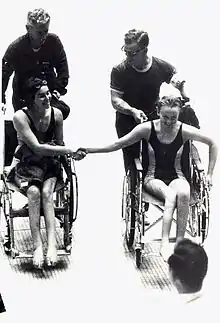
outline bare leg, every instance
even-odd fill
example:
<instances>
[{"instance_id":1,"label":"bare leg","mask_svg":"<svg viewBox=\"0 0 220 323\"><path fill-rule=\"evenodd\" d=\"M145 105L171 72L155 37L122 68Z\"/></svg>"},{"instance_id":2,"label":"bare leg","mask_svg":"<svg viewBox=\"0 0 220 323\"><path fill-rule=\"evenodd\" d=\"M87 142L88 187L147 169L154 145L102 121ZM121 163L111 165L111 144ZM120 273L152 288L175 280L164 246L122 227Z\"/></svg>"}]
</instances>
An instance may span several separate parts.
<instances>
[{"instance_id":1,"label":"bare leg","mask_svg":"<svg viewBox=\"0 0 220 323\"><path fill-rule=\"evenodd\" d=\"M169 244L169 238L174 211L176 206L176 195L175 191L174 191L162 181L158 179L152 179L148 180L145 180L145 189L150 193L154 195L159 198L165 202L164 214L163 215L162 234L162 238L161 243L160 252L165 261L166 260L167 260L171 253L170 247Z\"/></svg>"},{"instance_id":2,"label":"bare leg","mask_svg":"<svg viewBox=\"0 0 220 323\"><path fill-rule=\"evenodd\" d=\"M34 247L33 260L33 265L37 268L41 268L43 264L44 258L43 253L43 249L40 231L40 192L39 188L33 185L29 187L27 191L28 203L29 212L30 226L33 242Z\"/></svg>"},{"instance_id":3,"label":"bare leg","mask_svg":"<svg viewBox=\"0 0 220 323\"><path fill-rule=\"evenodd\" d=\"M185 179L175 179L170 183L170 187L177 192L177 230L176 243L177 243L184 238L185 233L186 229L187 221L189 213L190 192L190 187L188 183Z\"/></svg>"},{"instance_id":4,"label":"bare leg","mask_svg":"<svg viewBox=\"0 0 220 323\"><path fill-rule=\"evenodd\" d=\"M42 193L42 202L45 220L45 224L47 232L47 244L48 246L46 259L48 266L53 266L56 264L57 260L56 238L55 235L55 217L54 206L53 195L54 189L56 182L57 179L55 177L47 179L43 184Z\"/></svg>"}]
</instances>

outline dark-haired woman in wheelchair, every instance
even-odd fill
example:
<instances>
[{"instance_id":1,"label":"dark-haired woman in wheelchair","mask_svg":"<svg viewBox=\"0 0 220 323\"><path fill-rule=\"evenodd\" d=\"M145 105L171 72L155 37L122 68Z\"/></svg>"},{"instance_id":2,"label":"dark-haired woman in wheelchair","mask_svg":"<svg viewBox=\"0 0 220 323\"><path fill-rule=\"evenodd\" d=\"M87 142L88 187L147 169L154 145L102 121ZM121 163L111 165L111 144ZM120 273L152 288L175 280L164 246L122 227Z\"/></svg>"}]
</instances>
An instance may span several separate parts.
<instances>
[{"instance_id":1,"label":"dark-haired woman in wheelchair","mask_svg":"<svg viewBox=\"0 0 220 323\"><path fill-rule=\"evenodd\" d=\"M189 211L190 191L190 186L182 170L181 164L181 160L184 144L190 140L202 142L209 146L209 160L207 178L209 185L212 185L212 177L217 157L217 147L214 141L209 137L194 127L181 123L178 119L183 104L180 98L172 96L165 96L159 101L157 106L159 119L153 121L145 122L136 126L132 131L112 144L99 148L80 148L78 152L93 153L102 153L115 151L131 145L143 139L148 143L148 149L149 163L146 175L144 179L144 188L151 194L164 201L165 205L163 218L162 233L162 237L160 249L160 253L166 261L171 253L169 239L173 214L176 207L177 209L177 235L176 240L177 242L184 238Z\"/></svg>"},{"instance_id":2,"label":"dark-haired woman in wheelchair","mask_svg":"<svg viewBox=\"0 0 220 323\"><path fill-rule=\"evenodd\" d=\"M61 174L61 167L59 155L74 155L72 150L64 146L63 141L63 117L61 111L55 108L50 105L51 96L46 81L36 78L30 78L26 85L26 107L14 113L13 123L17 133L18 141L18 146L15 152L14 165L9 175L9 181L14 175L14 180L19 187L26 185L26 193L28 200L28 204L30 225L34 248L33 259L33 265L38 268L41 268L44 262L43 248L40 231L40 211L42 207L45 220L45 224L47 233L47 247L46 262L48 266L54 266L57 261L57 256L55 232L55 220L53 194L56 185L59 179L62 179Z\"/></svg>"}]
</instances>

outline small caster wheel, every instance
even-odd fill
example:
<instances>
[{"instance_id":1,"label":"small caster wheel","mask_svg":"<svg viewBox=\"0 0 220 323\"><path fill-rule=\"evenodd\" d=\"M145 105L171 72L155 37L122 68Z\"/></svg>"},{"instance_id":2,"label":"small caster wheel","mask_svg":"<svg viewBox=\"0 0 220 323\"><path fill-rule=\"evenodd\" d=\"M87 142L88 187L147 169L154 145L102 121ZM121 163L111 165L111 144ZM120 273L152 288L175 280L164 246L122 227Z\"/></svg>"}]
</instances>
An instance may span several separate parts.
<instances>
[{"instance_id":1,"label":"small caster wheel","mask_svg":"<svg viewBox=\"0 0 220 323\"><path fill-rule=\"evenodd\" d=\"M17 256L19 256L19 251L15 249L11 249L11 255L14 260Z\"/></svg>"},{"instance_id":2,"label":"small caster wheel","mask_svg":"<svg viewBox=\"0 0 220 323\"><path fill-rule=\"evenodd\" d=\"M7 242L4 242L3 246L5 254L8 255L12 254L11 253L11 250L10 241L5 241Z\"/></svg>"}]
</instances>

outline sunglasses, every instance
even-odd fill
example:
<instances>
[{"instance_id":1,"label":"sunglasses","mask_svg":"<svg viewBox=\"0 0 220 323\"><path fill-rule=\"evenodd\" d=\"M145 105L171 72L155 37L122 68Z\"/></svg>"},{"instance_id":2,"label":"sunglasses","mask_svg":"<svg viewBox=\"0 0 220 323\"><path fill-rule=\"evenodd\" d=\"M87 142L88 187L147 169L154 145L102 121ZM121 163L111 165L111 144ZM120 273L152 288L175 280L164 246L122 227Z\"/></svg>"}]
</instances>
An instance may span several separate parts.
<instances>
[{"instance_id":1,"label":"sunglasses","mask_svg":"<svg viewBox=\"0 0 220 323\"><path fill-rule=\"evenodd\" d=\"M47 85L47 81L46 80L42 80L40 81L36 81L36 84L34 86L36 89L40 89L42 86L46 86Z\"/></svg>"},{"instance_id":2,"label":"sunglasses","mask_svg":"<svg viewBox=\"0 0 220 323\"><path fill-rule=\"evenodd\" d=\"M137 55L137 54L145 49L146 48L139 49L135 51L127 50L125 49L125 45L123 45L121 49L126 55L127 56L133 57Z\"/></svg>"}]
</instances>

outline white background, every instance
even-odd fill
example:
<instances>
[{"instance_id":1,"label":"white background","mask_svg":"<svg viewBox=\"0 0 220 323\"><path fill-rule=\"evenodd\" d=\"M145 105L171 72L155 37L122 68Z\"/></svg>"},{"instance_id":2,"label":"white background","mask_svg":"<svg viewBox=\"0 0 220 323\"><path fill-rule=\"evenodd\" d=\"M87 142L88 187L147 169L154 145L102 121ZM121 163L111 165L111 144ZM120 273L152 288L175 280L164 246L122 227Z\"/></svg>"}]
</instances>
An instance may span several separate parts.
<instances>
[{"instance_id":1,"label":"white background","mask_svg":"<svg viewBox=\"0 0 220 323\"><path fill-rule=\"evenodd\" d=\"M150 34L150 53L169 62L175 66L183 78L187 80L186 87L203 129L217 139L219 123L219 12L220 6L217 0L175 0L150 0L84 1L41 1L33 2L21 1L4 1L1 7L1 57L10 43L25 32L25 23L28 10L37 7L42 7L50 12L51 18L50 31L56 33L62 41L68 58L70 73L68 92L63 99L71 106L71 115L65 122L65 143L74 149L80 146L95 146L113 141L116 137L114 125L115 114L110 102L109 87L111 68L123 58L123 54L120 50L125 32L131 28L144 29ZM124 288L127 282L122 283L128 269L123 267L118 246L121 242L119 223L120 214L121 186L123 175L122 157L120 152L107 155L90 156L77 164L79 183L80 204L77 235L76 239L81 251L75 256L79 263L76 277L83 277L77 293L90 294L84 300L86 308L93 297L106 303L117 297L120 288ZM218 178L219 174L217 165L213 195L213 204L212 225L207 245L210 258L210 273L209 278L210 286L214 286L218 262L215 255L218 238L219 217L217 200L218 194ZM7 92L7 117L11 117L13 110L11 104L11 84ZM139 285L138 279L130 280L132 288ZM173 92L171 86L165 85L161 91ZM207 160L207 150L204 149L204 159ZM130 289L126 285L125 292ZM74 295L81 298L80 294Z\"/></svg>"}]
</instances>

